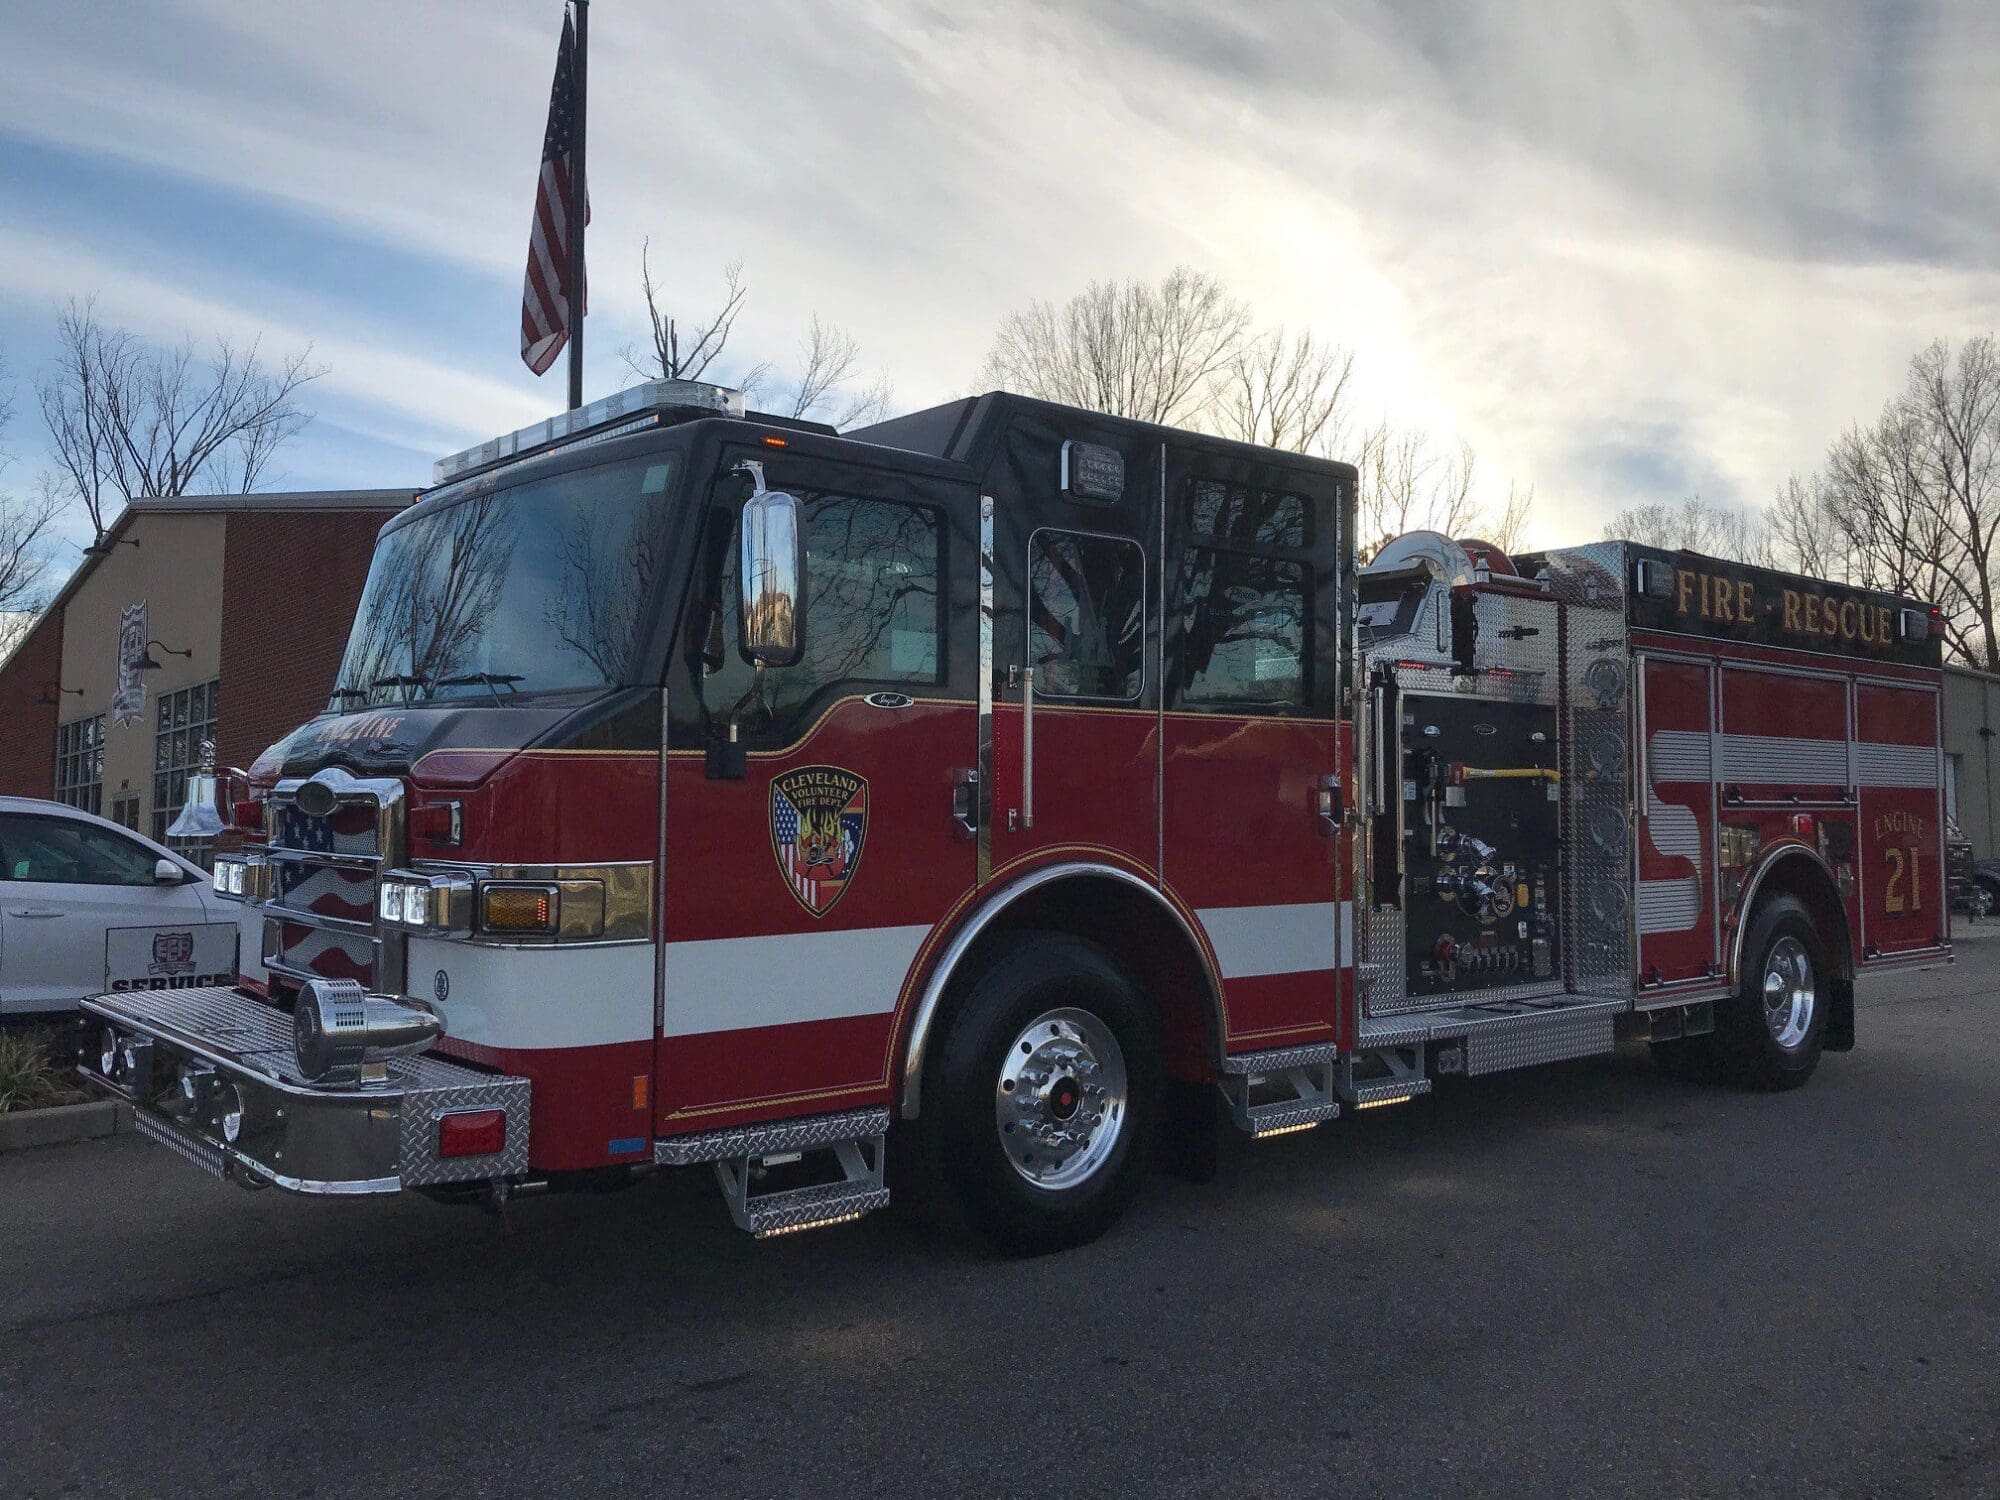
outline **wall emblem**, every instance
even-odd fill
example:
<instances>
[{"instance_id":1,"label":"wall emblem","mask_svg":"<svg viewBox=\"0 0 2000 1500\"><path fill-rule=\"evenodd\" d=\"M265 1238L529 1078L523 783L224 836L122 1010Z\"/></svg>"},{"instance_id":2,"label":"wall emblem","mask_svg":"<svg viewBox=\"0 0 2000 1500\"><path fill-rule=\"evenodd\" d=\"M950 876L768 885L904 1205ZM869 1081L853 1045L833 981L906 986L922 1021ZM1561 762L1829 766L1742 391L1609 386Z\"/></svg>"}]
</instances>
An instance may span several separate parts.
<instances>
[{"instance_id":1,"label":"wall emblem","mask_svg":"<svg viewBox=\"0 0 2000 1500\"><path fill-rule=\"evenodd\" d=\"M862 853L867 817L867 783L862 777L840 768L822 765L797 768L772 779L770 794L770 827L774 853L780 870L795 898L814 917L823 916L849 887Z\"/></svg>"},{"instance_id":2,"label":"wall emblem","mask_svg":"<svg viewBox=\"0 0 2000 1500\"><path fill-rule=\"evenodd\" d=\"M146 699L145 679L138 664L146 657L149 632L147 603L141 602L122 609L117 646L116 687L111 705L114 722L121 727L137 723L143 712Z\"/></svg>"}]
</instances>

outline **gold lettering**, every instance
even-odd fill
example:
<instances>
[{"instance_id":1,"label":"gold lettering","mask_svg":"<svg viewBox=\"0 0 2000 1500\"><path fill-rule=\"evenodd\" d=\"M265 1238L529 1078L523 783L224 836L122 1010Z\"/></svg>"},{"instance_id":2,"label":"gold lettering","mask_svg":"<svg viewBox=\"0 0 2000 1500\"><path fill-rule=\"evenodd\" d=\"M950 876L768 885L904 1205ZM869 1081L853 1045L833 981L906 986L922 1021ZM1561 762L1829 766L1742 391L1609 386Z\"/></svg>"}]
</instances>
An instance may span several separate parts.
<instances>
[{"instance_id":1,"label":"gold lettering","mask_svg":"<svg viewBox=\"0 0 2000 1500\"><path fill-rule=\"evenodd\" d=\"M1818 608L1820 601L1817 595L1807 594L1804 598L1804 608L1803 613L1805 632L1815 634L1819 632Z\"/></svg>"},{"instance_id":2,"label":"gold lettering","mask_svg":"<svg viewBox=\"0 0 2000 1500\"><path fill-rule=\"evenodd\" d=\"M1725 580L1712 580L1714 586L1714 616L1719 621L1728 621L1733 618L1731 610L1733 595Z\"/></svg>"},{"instance_id":3,"label":"gold lettering","mask_svg":"<svg viewBox=\"0 0 2000 1500\"><path fill-rule=\"evenodd\" d=\"M1891 639L1890 630L1890 609L1885 606L1877 606L1877 643L1885 646L1889 644Z\"/></svg>"},{"instance_id":4,"label":"gold lettering","mask_svg":"<svg viewBox=\"0 0 2000 1500\"><path fill-rule=\"evenodd\" d=\"M1677 613L1685 615L1689 612L1690 597L1695 581L1695 575L1686 570L1677 570L1676 578L1677 584Z\"/></svg>"},{"instance_id":5,"label":"gold lettering","mask_svg":"<svg viewBox=\"0 0 2000 1500\"><path fill-rule=\"evenodd\" d=\"M1839 615L1834 601L1825 598L1822 602L1822 633L1830 638L1839 635Z\"/></svg>"},{"instance_id":6,"label":"gold lettering","mask_svg":"<svg viewBox=\"0 0 2000 1500\"><path fill-rule=\"evenodd\" d=\"M1878 644L1878 638L1875 633L1876 625L1876 612L1874 608L1864 605L1859 608L1858 638L1865 644Z\"/></svg>"},{"instance_id":7,"label":"gold lettering","mask_svg":"<svg viewBox=\"0 0 2000 1500\"><path fill-rule=\"evenodd\" d=\"M1783 629L1788 633L1797 633L1801 628L1800 612L1801 602L1799 594L1792 589L1785 589L1782 594L1783 602Z\"/></svg>"},{"instance_id":8,"label":"gold lettering","mask_svg":"<svg viewBox=\"0 0 2000 1500\"><path fill-rule=\"evenodd\" d=\"M1858 616L1861 608L1856 601L1850 599L1842 602L1839 611L1839 619L1840 633L1843 639L1853 640L1858 632Z\"/></svg>"}]
</instances>

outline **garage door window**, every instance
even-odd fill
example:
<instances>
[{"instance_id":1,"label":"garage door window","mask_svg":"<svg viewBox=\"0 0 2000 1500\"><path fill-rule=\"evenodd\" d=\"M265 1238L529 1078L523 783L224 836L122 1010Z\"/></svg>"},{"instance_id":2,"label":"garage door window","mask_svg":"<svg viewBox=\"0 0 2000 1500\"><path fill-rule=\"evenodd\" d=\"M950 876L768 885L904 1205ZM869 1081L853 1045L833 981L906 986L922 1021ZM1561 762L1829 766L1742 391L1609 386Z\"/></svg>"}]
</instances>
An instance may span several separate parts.
<instances>
[{"instance_id":1,"label":"garage door window","mask_svg":"<svg viewBox=\"0 0 2000 1500\"><path fill-rule=\"evenodd\" d=\"M0 814L0 877L9 882L41 882L55 884L137 886L154 884L156 856L139 844L104 829L56 818Z\"/></svg>"}]
</instances>

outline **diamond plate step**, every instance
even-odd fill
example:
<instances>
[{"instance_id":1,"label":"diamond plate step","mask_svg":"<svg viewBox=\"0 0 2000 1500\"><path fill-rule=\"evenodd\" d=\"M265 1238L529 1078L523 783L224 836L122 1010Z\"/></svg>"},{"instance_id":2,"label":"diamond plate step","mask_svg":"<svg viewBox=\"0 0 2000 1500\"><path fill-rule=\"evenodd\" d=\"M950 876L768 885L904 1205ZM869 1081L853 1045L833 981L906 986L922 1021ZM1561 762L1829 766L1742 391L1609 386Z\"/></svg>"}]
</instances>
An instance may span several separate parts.
<instances>
[{"instance_id":1,"label":"diamond plate step","mask_svg":"<svg viewBox=\"0 0 2000 1500\"><path fill-rule=\"evenodd\" d=\"M1256 1107L1249 1111L1248 1132L1254 1140L1306 1130L1337 1117L1341 1106L1336 1100L1305 1101Z\"/></svg>"},{"instance_id":2,"label":"diamond plate step","mask_svg":"<svg viewBox=\"0 0 2000 1500\"><path fill-rule=\"evenodd\" d=\"M819 1149L844 1141L881 1136L889 1127L888 1109L879 1107L773 1121L682 1136L661 1138L655 1144L655 1159L659 1164L680 1166L745 1157L757 1157Z\"/></svg>"},{"instance_id":3,"label":"diamond plate step","mask_svg":"<svg viewBox=\"0 0 2000 1500\"><path fill-rule=\"evenodd\" d=\"M1343 1097L1356 1109L1397 1102L1429 1094L1433 1086L1430 1077L1400 1078L1391 1076L1348 1085L1342 1089Z\"/></svg>"},{"instance_id":4,"label":"diamond plate step","mask_svg":"<svg viewBox=\"0 0 2000 1500\"><path fill-rule=\"evenodd\" d=\"M1225 1075L1240 1076L1271 1073L1294 1067L1307 1067L1333 1064L1340 1054L1336 1043L1326 1042L1236 1054L1225 1057L1221 1069Z\"/></svg>"},{"instance_id":5,"label":"diamond plate step","mask_svg":"<svg viewBox=\"0 0 2000 1500\"><path fill-rule=\"evenodd\" d=\"M890 1191L884 1186L863 1181L820 1184L750 1197L745 1207L742 1225L760 1239L848 1222L887 1205Z\"/></svg>"}]
</instances>

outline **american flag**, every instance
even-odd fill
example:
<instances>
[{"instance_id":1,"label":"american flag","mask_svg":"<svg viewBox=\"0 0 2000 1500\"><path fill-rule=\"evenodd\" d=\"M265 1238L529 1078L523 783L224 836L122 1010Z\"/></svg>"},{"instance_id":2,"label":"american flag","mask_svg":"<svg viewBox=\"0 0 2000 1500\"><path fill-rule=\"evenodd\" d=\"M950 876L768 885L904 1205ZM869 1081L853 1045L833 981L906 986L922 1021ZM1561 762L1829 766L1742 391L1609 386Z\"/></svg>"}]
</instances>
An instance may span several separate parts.
<instances>
[{"instance_id":1,"label":"american flag","mask_svg":"<svg viewBox=\"0 0 2000 1500\"><path fill-rule=\"evenodd\" d=\"M571 17L566 10L548 114L525 277L522 310L521 357L537 375L545 372L570 338L568 301L569 229L574 204L572 143L575 117L575 33ZM583 222L589 224L589 209L586 189ZM582 299L587 311L587 276Z\"/></svg>"}]
</instances>

